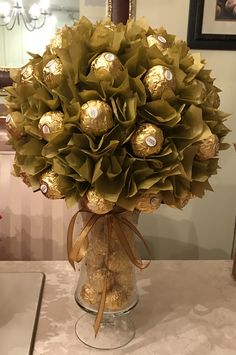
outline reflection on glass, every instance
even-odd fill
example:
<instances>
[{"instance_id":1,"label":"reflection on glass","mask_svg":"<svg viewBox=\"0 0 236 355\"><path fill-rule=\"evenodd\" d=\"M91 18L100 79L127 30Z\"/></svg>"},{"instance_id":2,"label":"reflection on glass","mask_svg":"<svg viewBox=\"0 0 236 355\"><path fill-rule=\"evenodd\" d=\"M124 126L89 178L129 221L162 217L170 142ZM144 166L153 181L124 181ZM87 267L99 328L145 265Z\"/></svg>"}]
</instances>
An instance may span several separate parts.
<instances>
[{"instance_id":1,"label":"reflection on glass","mask_svg":"<svg viewBox=\"0 0 236 355\"><path fill-rule=\"evenodd\" d=\"M105 16L105 0L69 0L66 2L62 0L42 0L38 2L34 2L34 0L8 0L0 3L0 67L20 67L27 63L30 57L27 52L42 54L46 46L54 35L57 28L61 28L66 24L69 26L73 25L74 21L84 15L94 22Z\"/></svg>"}]
</instances>

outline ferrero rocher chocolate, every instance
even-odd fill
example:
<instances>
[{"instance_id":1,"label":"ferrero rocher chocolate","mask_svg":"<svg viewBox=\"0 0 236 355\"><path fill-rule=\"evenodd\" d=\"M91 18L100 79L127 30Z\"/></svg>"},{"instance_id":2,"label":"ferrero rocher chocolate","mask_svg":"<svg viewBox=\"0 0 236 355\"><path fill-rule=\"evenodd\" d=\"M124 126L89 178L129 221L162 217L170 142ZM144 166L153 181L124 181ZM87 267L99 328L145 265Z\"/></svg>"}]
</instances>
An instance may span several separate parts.
<instances>
[{"instance_id":1,"label":"ferrero rocher chocolate","mask_svg":"<svg viewBox=\"0 0 236 355\"><path fill-rule=\"evenodd\" d=\"M108 259L107 266L110 271L115 272L119 272L124 271L129 268L130 268L130 261L126 254L123 250L117 250L110 254Z\"/></svg>"},{"instance_id":2,"label":"ferrero rocher chocolate","mask_svg":"<svg viewBox=\"0 0 236 355\"><path fill-rule=\"evenodd\" d=\"M101 268L101 269L94 270L94 272L89 275L89 280L92 287L98 292L102 292L103 290L105 276L107 275L107 281L106 286L107 290L111 289L111 288L114 283L114 277L112 273L105 268Z\"/></svg>"},{"instance_id":3,"label":"ferrero rocher chocolate","mask_svg":"<svg viewBox=\"0 0 236 355\"><path fill-rule=\"evenodd\" d=\"M88 251L86 255L86 264L88 268L92 268L97 269L102 267L104 262L104 254L102 253L98 253L98 252L97 248L93 248Z\"/></svg>"},{"instance_id":4,"label":"ferrero rocher chocolate","mask_svg":"<svg viewBox=\"0 0 236 355\"><path fill-rule=\"evenodd\" d=\"M144 78L143 82L146 89L148 95L154 100L161 97L164 91L169 88L174 89L175 87L175 79L173 74L171 70L167 67L161 65L157 65L148 70L148 71Z\"/></svg>"},{"instance_id":5,"label":"ferrero rocher chocolate","mask_svg":"<svg viewBox=\"0 0 236 355\"><path fill-rule=\"evenodd\" d=\"M197 152L196 157L199 160L207 160L212 158L216 156L218 152L219 148L219 141L217 136L213 134L210 137L201 141L199 148Z\"/></svg>"},{"instance_id":6,"label":"ferrero rocher chocolate","mask_svg":"<svg viewBox=\"0 0 236 355\"><path fill-rule=\"evenodd\" d=\"M122 309L123 308L124 308L128 301L128 299L127 295L125 291L122 287L117 285L109 292L107 292L106 296L105 307L109 310L113 310L113 311L117 310L117 311Z\"/></svg>"},{"instance_id":7,"label":"ferrero rocher chocolate","mask_svg":"<svg viewBox=\"0 0 236 355\"><path fill-rule=\"evenodd\" d=\"M26 83L24 82L32 83L33 81L33 77L34 71L33 66L32 64L28 64L22 68L21 71L21 77L20 75L21 82Z\"/></svg>"},{"instance_id":8,"label":"ferrero rocher chocolate","mask_svg":"<svg viewBox=\"0 0 236 355\"><path fill-rule=\"evenodd\" d=\"M156 45L159 49L163 49L168 48L168 42L164 35L158 34L152 34L147 37L148 46L150 47L154 45Z\"/></svg>"},{"instance_id":9,"label":"ferrero rocher chocolate","mask_svg":"<svg viewBox=\"0 0 236 355\"><path fill-rule=\"evenodd\" d=\"M93 188L89 190L86 195L86 204L89 210L94 213L99 214L103 214L107 213L113 209L114 205L115 204L111 202L106 200L96 191Z\"/></svg>"},{"instance_id":10,"label":"ferrero rocher chocolate","mask_svg":"<svg viewBox=\"0 0 236 355\"><path fill-rule=\"evenodd\" d=\"M47 198L52 199L60 199L64 197L60 189L60 181L58 173L57 175L53 170L49 170L42 174L42 175L40 179L40 189L41 191Z\"/></svg>"},{"instance_id":11,"label":"ferrero rocher chocolate","mask_svg":"<svg viewBox=\"0 0 236 355\"><path fill-rule=\"evenodd\" d=\"M12 114L8 114L6 117L5 121L7 130L13 138L18 139L23 135L23 133L16 124L14 119L14 115Z\"/></svg>"},{"instance_id":12,"label":"ferrero rocher chocolate","mask_svg":"<svg viewBox=\"0 0 236 355\"><path fill-rule=\"evenodd\" d=\"M142 212L150 213L153 212L160 207L162 199L162 197L160 193L155 193L157 194L151 193L149 193L148 191L141 194L140 195L137 200L137 202L135 208Z\"/></svg>"},{"instance_id":13,"label":"ferrero rocher chocolate","mask_svg":"<svg viewBox=\"0 0 236 355\"><path fill-rule=\"evenodd\" d=\"M85 283L87 284L84 284L81 290L81 296L83 300L87 303L94 305L98 302L98 293L89 283Z\"/></svg>"},{"instance_id":14,"label":"ferrero rocher chocolate","mask_svg":"<svg viewBox=\"0 0 236 355\"><path fill-rule=\"evenodd\" d=\"M52 89L58 86L59 86L62 81L63 75L63 67L62 63L59 58L56 58L51 60L44 66L43 71L43 75L44 81L48 87Z\"/></svg>"},{"instance_id":15,"label":"ferrero rocher chocolate","mask_svg":"<svg viewBox=\"0 0 236 355\"><path fill-rule=\"evenodd\" d=\"M29 187L31 186L30 177L28 174L24 172L20 172L20 174L19 174L22 179L23 182Z\"/></svg>"},{"instance_id":16,"label":"ferrero rocher chocolate","mask_svg":"<svg viewBox=\"0 0 236 355\"><path fill-rule=\"evenodd\" d=\"M164 140L163 134L161 129L154 125L149 123L145 123L147 124L142 124L133 135L131 139L131 143L132 149L135 155L142 158L146 157L150 155L159 153L162 148L162 147Z\"/></svg>"},{"instance_id":17,"label":"ferrero rocher chocolate","mask_svg":"<svg viewBox=\"0 0 236 355\"><path fill-rule=\"evenodd\" d=\"M110 52L104 52L94 59L92 63L91 64L91 69L95 75L98 80L109 80L112 76L112 78L116 79L124 69L120 61L116 55Z\"/></svg>"},{"instance_id":18,"label":"ferrero rocher chocolate","mask_svg":"<svg viewBox=\"0 0 236 355\"><path fill-rule=\"evenodd\" d=\"M39 121L38 127L42 136L45 140L49 141L53 138L58 134L62 132L63 128L63 122L64 114L60 111L49 111L42 116Z\"/></svg>"},{"instance_id":19,"label":"ferrero rocher chocolate","mask_svg":"<svg viewBox=\"0 0 236 355\"><path fill-rule=\"evenodd\" d=\"M98 100L90 100L81 106L80 118L79 118L82 130L86 133L96 135L102 135L114 126L114 122L112 116L112 110L110 106L106 103L102 101Z\"/></svg>"},{"instance_id":20,"label":"ferrero rocher chocolate","mask_svg":"<svg viewBox=\"0 0 236 355\"><path fill-rule=\"evenodd\" d=\"M130 268L126 270L115 274L115 282L126 290L130 292L134 289L135 283L135 274L132 266Z\"/></svg>"}]
</instances>

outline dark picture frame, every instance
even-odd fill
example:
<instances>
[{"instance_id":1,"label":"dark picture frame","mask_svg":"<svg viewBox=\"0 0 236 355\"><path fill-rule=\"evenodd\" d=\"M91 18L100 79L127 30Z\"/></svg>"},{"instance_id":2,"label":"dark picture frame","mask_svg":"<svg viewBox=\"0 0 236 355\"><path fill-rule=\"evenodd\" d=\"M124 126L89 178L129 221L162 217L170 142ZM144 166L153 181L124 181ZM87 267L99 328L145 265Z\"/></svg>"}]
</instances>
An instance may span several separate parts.
<instances>
[{"instance_id":1,"label":"dark picture frame","mask_svg":"<svg viewBox=\"0 0 236 355\"><path fill-rule=\"evenodd\" d=\"M220 34L202 33L202 29L204 12L204 5L206 0L190 0L189 13L188 27L187 40L188 46L193 49L202 49L225 50L236 50L236 35L228 34ZM235 22L235 29L236 27L236 20Z\"/></svg>"}]
</instances>

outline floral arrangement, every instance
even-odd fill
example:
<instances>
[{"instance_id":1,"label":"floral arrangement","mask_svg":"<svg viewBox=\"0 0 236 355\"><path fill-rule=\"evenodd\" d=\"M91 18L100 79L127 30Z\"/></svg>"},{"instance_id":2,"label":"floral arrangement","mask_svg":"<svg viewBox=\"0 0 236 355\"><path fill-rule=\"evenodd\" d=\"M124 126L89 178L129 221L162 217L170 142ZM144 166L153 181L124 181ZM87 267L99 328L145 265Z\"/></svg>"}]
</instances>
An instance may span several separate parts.
<instances>
[{"instance_id":1,"label":"floral arrangement","mask_svg":"<svg viewBox=\"0 0 236 355\"><path fill-rule=\"evenodd\" d=\"M25 67L12 73L13 87L9 88L7 127L11 137L10 142L16 151L14 167L15 174L22 177L24 181L36 191L40 189L45 196L52 199L65 198L66 203L70 206L78 202L84 196L86 200L88 208L97 213L105 213L117 206L127 210L153 211L162 203L182 209L192 197L202 197L206 190L212 190L208 179L218 171L218 151L228 147L222 140L228 131L223 122L228 115L219 110L219 90L199 54L191 54L185 41L178 41L163 29L153 29L143 20L135 21L131 20L125 25L121 24L115 25L107 20L94 24L84 17L72 27L65 27L57 32L56 36L47 47L43 55L31 54L32 58Z\"/></svg>"}]
</instances>

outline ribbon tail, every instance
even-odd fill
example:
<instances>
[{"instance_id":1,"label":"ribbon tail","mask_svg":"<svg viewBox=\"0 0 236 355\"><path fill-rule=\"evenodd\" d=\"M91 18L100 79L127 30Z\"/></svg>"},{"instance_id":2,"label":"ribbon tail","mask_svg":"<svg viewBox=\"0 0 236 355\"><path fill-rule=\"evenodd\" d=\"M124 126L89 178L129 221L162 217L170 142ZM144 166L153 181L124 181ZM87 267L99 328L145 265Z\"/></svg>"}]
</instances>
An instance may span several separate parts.
<instances>
[{"instance_id":1,"label":"ribbon tail","mask_svg":"<svg viewBox=\"0 0 236 355\"><path fill-rule=\"evenodd\" d=\"M67 232L67 255L69 262L75 271L75 268L74 261L71 257L70 254L72 249L73 243L73 235L74 227L77 216L80 212L81 211L77 211L73 216L70 221Z\"/></svg>"}]
</instances>

